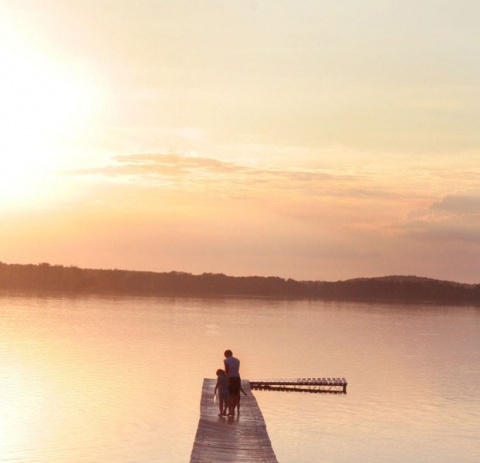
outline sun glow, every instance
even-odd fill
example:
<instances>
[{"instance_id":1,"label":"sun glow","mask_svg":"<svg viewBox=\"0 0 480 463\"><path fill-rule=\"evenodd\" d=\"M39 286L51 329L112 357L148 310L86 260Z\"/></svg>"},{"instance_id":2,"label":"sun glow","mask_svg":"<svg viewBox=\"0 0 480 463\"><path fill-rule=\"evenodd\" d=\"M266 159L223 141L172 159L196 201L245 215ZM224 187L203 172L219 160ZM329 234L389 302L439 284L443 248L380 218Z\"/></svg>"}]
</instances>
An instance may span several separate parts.
<instances>
[{"instance_id":1,"label":"sun glow","mask_svg":"<svg viewBox=\"0 0 480 463\"><path fill-rule=\"evenodd\" d=\"M0 403L0 413L2 417L0 424L0 431L2 438L0 444L0 452L4 457L17 448L21 448L31 443L32 439L31 431L36 428L41 429L40 425L45 419L48 412L49 403L54 402L54 397L48 397L43 388L28 377L28 370L18 367L6 365L2 367L0 374L2 379L0 389L2 400ZM39 406L43 401L43 406Z\"/></svg>"},{"instance_id":2,"label":"sun glow","mask_svg":"<svg viewBox=\"0 0 480 463\"><path fill-rule=\"evenodd\" d=\"M99 93L86 71L77 66L65 65L54 60L50 57L28 49L22 44L12 44L11 40L7 45L0 45L0 55L2 70L0 77L0 198L10 201L24 199L40 194L49 185L44 182L46 175L60 168L68 167L72 163L71 154L74 150L75 140L78 140L94 113Z\"/></svg>"}]
</instances>

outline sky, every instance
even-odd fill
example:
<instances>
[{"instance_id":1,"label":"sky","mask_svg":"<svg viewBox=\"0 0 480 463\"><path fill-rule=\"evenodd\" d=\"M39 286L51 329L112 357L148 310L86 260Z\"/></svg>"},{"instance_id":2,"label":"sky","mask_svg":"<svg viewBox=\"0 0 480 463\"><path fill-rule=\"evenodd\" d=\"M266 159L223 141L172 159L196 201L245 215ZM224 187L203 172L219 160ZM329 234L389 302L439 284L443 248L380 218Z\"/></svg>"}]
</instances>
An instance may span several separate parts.
<instances>
[{"instance_id":1,"label":"sky","mask_svg":"<svg viewBox=\"0 0 480 463\"><path fill-rule=\"evenodd\" d=\"M0 0L0 261L7 263L42 263L95 268L270 276L307 280L334 280L391 275L412 275L480 284L480 4L474 0L362 0L136 0Z\"/></svg>"}]
</instances>

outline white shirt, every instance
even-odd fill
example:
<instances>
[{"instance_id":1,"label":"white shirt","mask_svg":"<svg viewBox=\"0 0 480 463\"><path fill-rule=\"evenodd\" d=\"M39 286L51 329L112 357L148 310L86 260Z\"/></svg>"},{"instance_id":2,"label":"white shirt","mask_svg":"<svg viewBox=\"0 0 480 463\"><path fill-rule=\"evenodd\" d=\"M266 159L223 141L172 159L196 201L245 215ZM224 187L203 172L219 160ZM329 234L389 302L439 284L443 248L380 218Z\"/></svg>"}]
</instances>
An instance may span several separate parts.
<instances>
[{"instance_id":1,"label":"white shirt","mask_svg":"<svg viewBox=\"0 0 480 463\"><path fill-rule=\"evenodd\" d=\"M227 376L230 377L240 377L239 373L240 361L240 360L232 356L225 359L224 361L227 371L228 369Z\"/></svg>"}]
</instances>

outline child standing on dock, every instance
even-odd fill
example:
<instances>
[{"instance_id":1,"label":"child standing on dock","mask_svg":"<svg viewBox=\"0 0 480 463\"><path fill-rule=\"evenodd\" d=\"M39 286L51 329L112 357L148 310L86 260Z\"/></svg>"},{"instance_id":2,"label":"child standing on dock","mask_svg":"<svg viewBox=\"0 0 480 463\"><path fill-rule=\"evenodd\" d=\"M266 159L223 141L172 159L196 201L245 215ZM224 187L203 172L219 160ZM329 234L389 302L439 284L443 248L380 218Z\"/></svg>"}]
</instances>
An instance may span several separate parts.
<instances>
[{"instance_id":1,"label":"child standing on dock","mask_svg":"<svg viewBox=\"0 0 480 463\"><path fill-rule=\"evenodd\" d=\"M219 416L225 416L227 413L227 408L229 400L228 379L224 370L218 369L216 372L217 378L217 382L215 388L214 394L216 394L220 411Z\"/></svg>"}]
</instances>

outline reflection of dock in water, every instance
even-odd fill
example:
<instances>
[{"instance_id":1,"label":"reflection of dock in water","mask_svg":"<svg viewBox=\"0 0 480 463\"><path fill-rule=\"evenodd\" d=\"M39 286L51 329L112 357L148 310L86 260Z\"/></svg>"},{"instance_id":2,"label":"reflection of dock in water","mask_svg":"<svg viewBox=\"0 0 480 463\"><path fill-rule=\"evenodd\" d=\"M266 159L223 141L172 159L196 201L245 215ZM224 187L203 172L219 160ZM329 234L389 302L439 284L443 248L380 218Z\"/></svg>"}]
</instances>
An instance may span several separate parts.
<instances>
[{"instance_id":1,"label":"reflection of dock in water","mask_svg":"<svg viewBox=\"0 0 480 463\"><path fill-rule=\"evenodd\" d=\"M345 378L297 378L295 379L279 379L251 380L250 383L251 389L266 390L289 391L307 392L316 393L326 392L333 393L342 393L346 394L347 382Z\"/></svg>"},{"instance_id":2,"label":"reflection of dock in water","mask_svg":"<svg viewBox=\"0 0 480 463\"><path fill-rule=\"evenodd\" d=\"M242 387L248 396L241 395L241 401L240 414L233 417L218 417L219 410L218 404L213 401L216 379L204 379L201 400L201 414L193 447L190 463L251 463L255 462L272 463L278 463L270 442L264 419L257 402L251 391L249 380L242 380Z\"/></svg>"}]
</instances>

